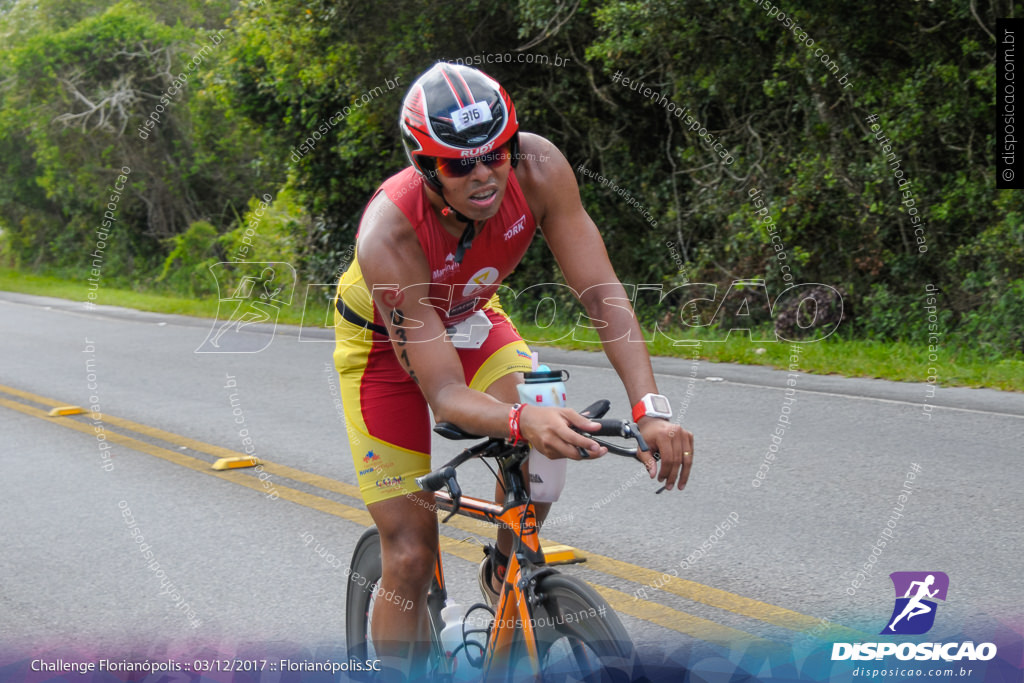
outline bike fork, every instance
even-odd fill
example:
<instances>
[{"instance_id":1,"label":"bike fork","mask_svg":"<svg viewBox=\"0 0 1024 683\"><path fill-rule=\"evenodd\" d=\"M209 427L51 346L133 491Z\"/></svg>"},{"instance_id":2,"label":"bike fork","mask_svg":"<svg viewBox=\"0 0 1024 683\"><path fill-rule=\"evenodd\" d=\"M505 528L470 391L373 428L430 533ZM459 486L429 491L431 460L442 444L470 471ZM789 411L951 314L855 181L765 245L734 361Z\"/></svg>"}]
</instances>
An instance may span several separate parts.
<instances>
[{"instance_id":1,"label":"bike fork","mask_svg":"<svg viewBox=\"0 0 1024 683\"><path fill-rule=\"evenodd\" d=\"M557 572L546 566L537 567L519 553L514 553L510 558L505 580L497 605L484 664L485 674L507 666L508 677L512 675L514 667L513 654L528 661L532 675L537 678L541 672L540 656L534 626L534 608L544 597L534 592L540 577ZM522 638L522 652L514 652L517 638Z\"/></svg>"}]
</instances>

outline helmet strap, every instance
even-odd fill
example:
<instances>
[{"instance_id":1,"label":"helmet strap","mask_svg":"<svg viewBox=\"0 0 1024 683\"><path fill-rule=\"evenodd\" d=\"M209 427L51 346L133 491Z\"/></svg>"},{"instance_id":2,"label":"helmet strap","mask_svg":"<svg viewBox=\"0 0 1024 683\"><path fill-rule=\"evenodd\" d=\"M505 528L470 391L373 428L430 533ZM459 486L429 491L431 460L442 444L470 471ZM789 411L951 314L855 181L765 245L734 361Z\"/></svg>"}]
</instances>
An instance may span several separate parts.
<instances>
[{"instance_id":1,"label":"helmet strap","mask_svg":"<svg viewBox=\"0 0 1024 683\"><path fill-rule=\"evenodd\" d=\"M470 222L462 233L454 256L455 263L461 263L466 251L470 248L476 232L474 223Z\"/></svg>"},{"instance_id":2,"label":"helmet strap","mask_svg":"<svg viewBox=\"0 0 1024 683\"><path fill-rule=\"evenodd\" d=\"M444 217L453 214L460 221L466 223L466 226L460 237L454 257L455 263L461 263L467 250L471 247L472 242L476 235L476 227L473 220L464 215L452 206L445 197L443 187L439 192L445 205L441 212Z\"/></svg>"}]
</instances>

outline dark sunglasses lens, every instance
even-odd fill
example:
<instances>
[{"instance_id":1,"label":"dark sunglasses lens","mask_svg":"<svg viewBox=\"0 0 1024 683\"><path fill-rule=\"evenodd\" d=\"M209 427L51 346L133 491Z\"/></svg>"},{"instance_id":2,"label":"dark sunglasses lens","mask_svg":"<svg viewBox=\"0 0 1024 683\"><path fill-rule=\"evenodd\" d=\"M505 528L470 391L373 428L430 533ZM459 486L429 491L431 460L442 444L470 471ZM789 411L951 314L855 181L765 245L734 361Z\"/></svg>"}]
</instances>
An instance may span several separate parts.
<instances>
[{"instance_id":1,"label":"dark sunglasses lens","mask_svg":"<svg viewBox=\"0 0 1024 683\"><path fill-rule=\"evenodd\" d=\"M437 161L437 166L440 173L445 176L451 178L463 177L469 174L473 169L476 163L477 159L461 159L439 158Z\"/></svg>"},{"instance_id":2,"label":"dark sunglasses lens","mask_svg":"<svg viewBox=\"0 0 1024 683\"><path fill-rule=\"evenodd\" d=\"M508 143L482 158L489 167L498 167L510 159L510 147Z\"/></svg>"},{"instance_id":3,"label":"dark sunglasses lens","mask_svg":"<svg viewBox=\"0 0 1024 683\"><path fill-rule=\"evenodd\" d=\"M437 170L446 177L457 178L467 176L473 169L477 162L481 161L491 168L498 167L510 158L510 146L506 143L493 152L479 157L471 158L437 158Z\"/></svg>"}]
</instances>

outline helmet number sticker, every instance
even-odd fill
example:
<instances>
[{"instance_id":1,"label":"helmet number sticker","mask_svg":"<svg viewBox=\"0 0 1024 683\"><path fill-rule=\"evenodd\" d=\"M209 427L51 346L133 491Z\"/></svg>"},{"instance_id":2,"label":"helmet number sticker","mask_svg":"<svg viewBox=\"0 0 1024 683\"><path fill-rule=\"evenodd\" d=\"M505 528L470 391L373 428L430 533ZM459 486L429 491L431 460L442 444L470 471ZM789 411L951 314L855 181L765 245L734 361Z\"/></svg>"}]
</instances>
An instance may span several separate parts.
<instances>
[{"instance_id":1,"label":"helmet number sticker","mask_svg":"<svg viewBox=\"0 0 1024 683\"><path fill-rule=\"evenodd\" d=\"M491 121L492 117L490 109L485 101L481 101L463 107L452 112L452 118L454 127L457 132L461 132L465 129L478 124Z\"/></svg>"}]
</instances>

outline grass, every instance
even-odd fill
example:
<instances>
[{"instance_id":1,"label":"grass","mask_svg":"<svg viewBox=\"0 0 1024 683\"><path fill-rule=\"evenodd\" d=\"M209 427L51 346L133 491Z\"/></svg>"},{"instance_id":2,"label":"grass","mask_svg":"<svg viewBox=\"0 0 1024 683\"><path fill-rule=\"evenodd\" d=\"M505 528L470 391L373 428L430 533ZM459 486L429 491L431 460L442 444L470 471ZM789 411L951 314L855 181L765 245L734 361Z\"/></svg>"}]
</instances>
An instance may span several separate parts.
<instances>
[{"instance_id":1,"label":"grass","mask_svg":"<svg viewBox=\"0 0 1024 683\"><path fill-rule=\"evenodd\" d=\"M216 318L218 309L218 301L214 298L201 300L187 298L177 295L121 288L103 284L96 291L97 295L93 303L100 305L110 305L152 312L210 318ZM86 302L90 289L87 283L46 275L31 274L0 266L0 290ZM282 309L278 322L297 325L301 323L303 301L299 300Z\"/></svg>"},{"instance_id":2,"label":"grass","mask_svg":"<svg viewBox=\"0 0 1024 683\"><path fill-rule=\"evenodd\" d=\"M927 346L907 343L844 339L835 334L822 341L803 344L799 368L805 372L917 382L926 382L930 368L935 368L940 386L986 387L1024 392L1024 359L989 360L969 349L942 346L937 353L938 359L930 362ZM725 338L719 333L705 332L701 335L700 358L709 361L771 366L784 368L789 364L790 344L783 342L752 342L745 335L734 333ZM217 299L197 300L177 296L102 285L95 303L155 312L212 318L217 316ZM23 273L9 268L0 268L0 290L75 300L84 302L89 289L86 283L50 276ZM545 328L532 324L516 323L520 333L533 344L594 351L599 348L597 334L592 331L557 325ZM299 287L291 306L283 308L278 322L299 325L303 321L304 288ZM649 345L654 355L691 357L692 351L686 346L673 346L670 339L660 337ZM668 331L675 339L698 339L694 334Z\"/></svg>"},{"instance_id":3,"label":"grass","mask_svg":"<svg viewBox=\"0 0 1024 683\"><path fill-rule=\"evenodd\" d=\"M802 345L798 369L809 373L875 378L918 383L927 381L930 367L940 386L986 387L1024 392L1024 360L988 360L969 350L941 347L936 354L937 360L930 361L928 347L900 342L843 339L836 333L826 339ZM745 333L734 333L726 337L721 333L706 331L699 336L692 333L667 331L670 337L681 340L702 340L699 355L703 360L785 368L789 365L790 342L752 342ZM517 323L517 327L524 338L534 344L593 351L599 348L597 334L591 330L551 327L543 328L530 324ZM693 351L684 346L673 346L671 340L660 337L648 345L653 355L691 357ZM556 343L536 341L558 339Z\"/></svg>"}]
</instances>

